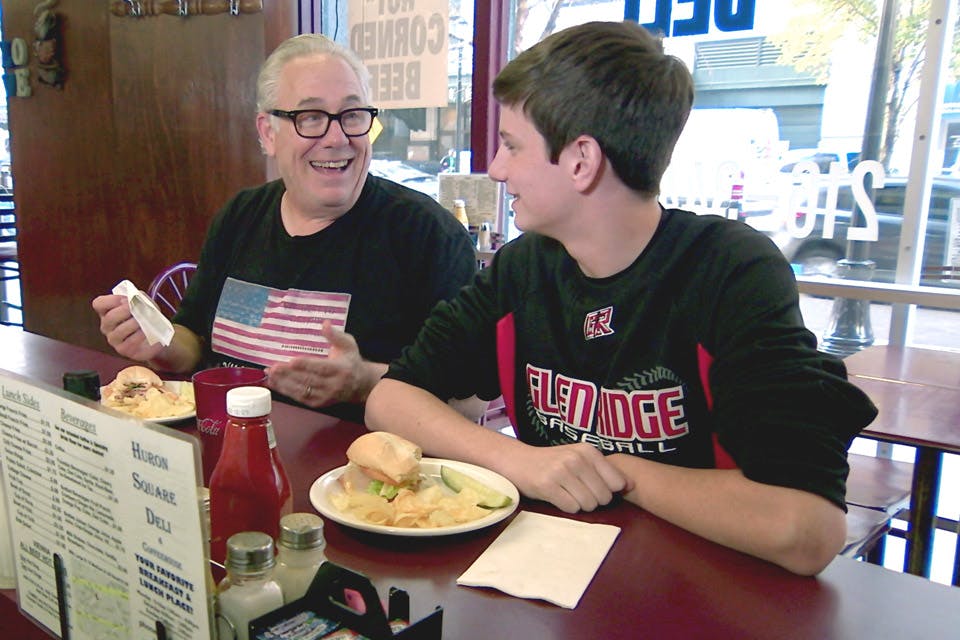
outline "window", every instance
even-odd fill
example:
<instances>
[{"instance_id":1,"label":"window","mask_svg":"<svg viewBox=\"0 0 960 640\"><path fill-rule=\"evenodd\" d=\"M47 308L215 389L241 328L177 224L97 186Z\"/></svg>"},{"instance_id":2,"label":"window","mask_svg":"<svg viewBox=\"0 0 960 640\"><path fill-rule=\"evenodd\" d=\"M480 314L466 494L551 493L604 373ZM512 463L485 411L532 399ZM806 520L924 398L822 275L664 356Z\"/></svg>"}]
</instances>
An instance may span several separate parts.
<instances>
[{"instance_id":1,"label":"window","mask_svg":"<svg viewBox=\"0 0 960 640\"><path fill-rule=\"evenodd\" d=\"M703 213L736 216L770 236L795 266L803 290L811 289L806 280L828 280L845 292L844 283L888 283L911 290L946 289L946 294L922 294L920 309L880 291L864 307L867 317L876 315L877 339L960 347L960 340L936 329L941 319L927 320L931 313L956 313L960 282L934 272L937 267L960 264L957 203L960 186L960 88L955 25L947 24L944 46L936 46L928 30L930 8L945 16L949 0L912 3L805 0L743 0L733 3L693 0L501 0L493 11L506 10L504 36L475 30L492 28L474 23L474 0L448 0L446 98L441 106L383 110L383 131L373 147L378 171L402 176L415 188L434 193L439 171L469 172L473 147L478 148L475 166L486 167L489 140L471 140L472 116L482 123L495 108L487 95L472 95L474 59L507 60L554 31L590 20L633 19L665 35L665 49L684 60L694 75L697 94L694 111L662 186L662 202ZM324 3L321 30L349 45L347 3ZM837 330L835 310L814 303L806 321L826 339ZM877 56L882 10L887 6L899 7L887 37L889 56ZM929 148L915 144L916 122L935 122ZM935 62L953 55L943 74L925 73ZM474 40L487 47L491 50L474 52ZM927 167L920 156L928 151L932 160ZM854 335L855 340L874 341L874 336Z\"/></svg>"},{"instance_id":2,"label":"window","mask_svg":"<svg viewBox=\"0 0 960 640\"><path fill-rule=\"evenodd\" d=\"M923 71L960 48L960 37L949 23L943 47L931 49L929 11L947 14L947 0L914 3L864 2L812 0L742 0L736 3L668 0L512 0L510 57L556 30L590 20L618 20L626 16L664 35L665 49L685 61L695 78L695 107L661 187L662 204L738 218L771 236L794 266L804 290L810 287L804 280L829 281L843 290L844 283L888 283L908 290L895 298L878 290L872 303L864 299L804 296L804 313L809 327L820 335L823 347L844 354L877 340L906 341L960 349L960 332L943 329L960 325L960 280L947 278L938 267L960 264L960 62L955 55L941 77ZM934 122L928 168L916 155L928 149L915 143L916 122ZM877 55L883 8L899 5L885 38L887 55ZM912 289L925 290L934 287L947 292L914 297L921 307L902 303ZM869 100L875 85L878 99Z\"/></svg>"},{"instance_id":3,"label":"window","mask_svg":"<svg viewBox=\"0 0 960 640\"><path fill-rule=\"evenodd\" d=\"M397 14L378 21L378 26L389 31L388 18L394 21L407 20L410 34L422 32L424 40L441 43L448 50L443 76L427 75L419 77L423 86L442 84L442 104L433 106L391 107L383 108L384 100L375 100L374 106L381 107L379 120L382 127L374 141L371 171L438 199L438 174L445 172L469 173L471 158L471 121L473 60L474 0L448 0L448 20L444 26L432 20L438 1L433 2L397 3ZM362 19L350 20L349 9L358 3L337 2L323 4L302 29L322 32L367 57L351 39L350 26ZM416 64L415 55L408 50L395 56L394 60L407 59ZM391 41L397 52L404 47L398 37ZM374 85L389 75L385 72L374 76ZM410 45L413 49L415 35L411 35ZM382 40L370 48L381 47ZM377 17L370 17L371 26Z\"/></svg>"}]
</instances>

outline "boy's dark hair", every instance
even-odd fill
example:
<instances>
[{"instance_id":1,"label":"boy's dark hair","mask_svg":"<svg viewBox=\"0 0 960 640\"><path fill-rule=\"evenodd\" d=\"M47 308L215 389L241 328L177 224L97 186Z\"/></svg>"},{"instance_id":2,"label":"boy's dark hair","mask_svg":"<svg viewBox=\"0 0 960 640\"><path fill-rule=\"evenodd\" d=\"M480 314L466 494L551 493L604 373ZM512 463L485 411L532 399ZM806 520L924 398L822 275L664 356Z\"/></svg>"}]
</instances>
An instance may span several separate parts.
<instances>
[{"instance_id":1,"label":"boy's dark hair","mask_svg":"<svg viewBox=\"0 0 960 640\"><path fill-rule=\"evenodd\" d=\"M513 107L520 106L546 141L551 161L556 163L562 150L579 135L588 135L596 139L618 177L629 187L647 196L657 196L661 177L669 163L673 149L690 112L694 94L692 77L682 60L664 53L661 40L636 23L626 22L593 22L572 27L551 35L522 53L503 69L493 83L493 94L499 103Z\"/></svg>"}]
</instances>

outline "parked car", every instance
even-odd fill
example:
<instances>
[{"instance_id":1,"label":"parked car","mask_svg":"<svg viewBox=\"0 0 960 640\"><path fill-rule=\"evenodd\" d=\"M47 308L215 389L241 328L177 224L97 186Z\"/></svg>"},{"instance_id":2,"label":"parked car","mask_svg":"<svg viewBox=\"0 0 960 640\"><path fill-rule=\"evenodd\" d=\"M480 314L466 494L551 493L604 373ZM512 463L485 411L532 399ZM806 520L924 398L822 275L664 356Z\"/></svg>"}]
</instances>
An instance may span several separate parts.
<instances>
[{"instance_id":1,"label":"parked car","mask_svg":"<svg viewBox=\"0 0 960 640\"><path fill-rule=\"evenodd\" d=\"M847 169L852 170L860 160L860 153L852 151L848 152L820 151L814 150L801 151L794 157L784 157L788 161L780 166L780 172L788 173L792 172L795 166L802 161L810 161L815 162L822 176L829 173L831 166L834 162L841 162L845 165Z\"/></svg>"},{"instance_id":2,"label":"parked car","mask_svg":"<svg viewBox=\"0 0 960 640\"><path fill-rule=\"evenodd\" d=\"M400 161L380 159L372 159L370 166L370 173L377 176L386 178L412 189L419 191L437 199L439 195L439 184L437 176L422 171Z\"/></svg>"},{"instance_id":3,"label":"parked car","mask_svg":"<svg viewBox=\"0 0 960 640\"><path fill-rule=\"evenodd\" d=\"M799 239L788 232L783 211L745 211L742 217L745 221L773 238L789 260L804 275L831 275L836 272L837 261L847 256L847 236L850 225L854 203L849 183L839 186L834 232L832 238L824 238L824 214L794 211L798 226L802 226L804 216L816 215L812 231L805 237ZM873 200L878 222L878 237L876 241L863 241L866 246L865 257L877 264L873 281L890 282L894 280L901 233L906 186L906 177L892 176L885 178L884 187L875 190ZM944 176L933 177L924 245L922 268L936 267L950 263L947 244L951 199L960 201L960 179ZM943 286L949 283L936 278L921 279L922 285ZM817 208L823 210L826 200L826 186L821 186Z\"/></svg>"}]
</instances>

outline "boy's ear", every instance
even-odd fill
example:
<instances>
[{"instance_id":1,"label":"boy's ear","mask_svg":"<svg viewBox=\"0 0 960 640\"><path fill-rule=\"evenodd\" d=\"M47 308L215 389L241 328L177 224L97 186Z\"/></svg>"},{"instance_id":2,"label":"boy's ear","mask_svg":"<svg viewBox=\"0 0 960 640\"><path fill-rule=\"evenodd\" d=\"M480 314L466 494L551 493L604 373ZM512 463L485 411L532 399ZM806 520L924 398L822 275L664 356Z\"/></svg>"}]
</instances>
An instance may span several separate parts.
<instances>
[{"instance_id":1,"label":"boy's ear","mask_svg":"<svg viewBox=\"0 0 960 640\"><path fill-rule=\"evenodd\" d=\"M590 190L600 178L606 159L597 141L591 136L581 135L568 144L564 152L567 156L566 160L568 164L569 174L576 189L582 192Z\"/></svg>"}]
</instances>

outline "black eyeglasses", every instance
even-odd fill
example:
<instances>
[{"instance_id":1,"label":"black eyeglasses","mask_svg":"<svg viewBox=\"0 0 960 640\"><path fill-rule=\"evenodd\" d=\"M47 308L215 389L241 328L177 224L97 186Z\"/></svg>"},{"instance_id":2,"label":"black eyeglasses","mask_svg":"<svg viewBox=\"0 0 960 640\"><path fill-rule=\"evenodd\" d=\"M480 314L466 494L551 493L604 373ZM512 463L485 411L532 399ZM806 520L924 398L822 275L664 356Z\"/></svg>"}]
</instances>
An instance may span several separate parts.
<instances>
[{"instance_id":1,"label":"black eyeglasses","mask_svg":"<svg viewBox=\"0 0 960 640\"><path fill-rule=\"evenodd\" d=\"M338 113L333 114L319 109L311 109L287 111L275 109L267 111L269 114L291 120L298 135L305 138L321 138L328 132L331 122L335 121L339 123L344 134L349 137L357 137L367 134L372 127L373 120L379 112L377 108L368 107L346 109Z\"/></svg>"}]
</instances>

